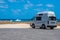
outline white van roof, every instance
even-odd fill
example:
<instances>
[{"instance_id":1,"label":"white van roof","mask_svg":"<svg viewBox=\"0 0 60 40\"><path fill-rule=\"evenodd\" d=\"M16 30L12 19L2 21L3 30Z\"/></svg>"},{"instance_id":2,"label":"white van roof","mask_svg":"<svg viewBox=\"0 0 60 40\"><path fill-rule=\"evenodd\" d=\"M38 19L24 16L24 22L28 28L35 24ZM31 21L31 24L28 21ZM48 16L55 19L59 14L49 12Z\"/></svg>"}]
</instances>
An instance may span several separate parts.
<instances>
[{"instance_id":1,"label":"white van roof","mask_svg":"<svg viewBox=\"0 0 60 40\"><path fill-rule=\"evenodd\" d=\"M36 14L41 14L42 13L42 14L46 13L50 14L54 14L54 12L52 11L43 11L43 12L39 12Z\"/></svg>"},{"instance_id":2,"label":"white van roof","mask_svg":"<svg viewBox=\"0 0 60 40\"><path fill-rule=\"evenodd\" d=\"M54 12L52 11L42 11L44 12L39 12L36 14L48 14L48 16L55 16Z\"/></svg>"}]
</instances>

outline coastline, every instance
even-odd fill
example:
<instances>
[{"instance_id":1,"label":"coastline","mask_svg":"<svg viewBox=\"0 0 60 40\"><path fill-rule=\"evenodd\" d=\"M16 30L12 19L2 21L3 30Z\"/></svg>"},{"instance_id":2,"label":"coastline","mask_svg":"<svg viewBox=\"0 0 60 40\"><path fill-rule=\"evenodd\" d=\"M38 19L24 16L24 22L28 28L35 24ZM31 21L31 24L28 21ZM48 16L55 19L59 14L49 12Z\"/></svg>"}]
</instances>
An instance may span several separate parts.
<instances>
[{"instance_id":1,"label":"coastline","mask_svg":"<svg viewBox=\"0 0 60 40\"><path fill-rule=\"evenodd\" d=\"M30 24L30 22L16 22L4 21L0 21L0 24L19 24L23 23L26 24Z\"/></svg>"},{"instance_id":2,"label":"coastline","mask_svg":"<svg viewBox=\"0 0 60 40\"><path fill-rule=\"evenodd\" d=\"M30 22L16 22L4 21L0 21L0 28L32 28L30 26ZM57 23L57 28L60 28L60 22Z\"/></svg>"},{"instance_id":3,"label":"coastline","mask_svg":"<svg viewBox=\"0 0 60 40\"><path fill-rule=\"evenodd\" d=\"M0 24L30 24L30 22L16 22L4 21L0 21ZM57 25L60 26L60 22L57 22Z\"/></svg>"}]
</instances>

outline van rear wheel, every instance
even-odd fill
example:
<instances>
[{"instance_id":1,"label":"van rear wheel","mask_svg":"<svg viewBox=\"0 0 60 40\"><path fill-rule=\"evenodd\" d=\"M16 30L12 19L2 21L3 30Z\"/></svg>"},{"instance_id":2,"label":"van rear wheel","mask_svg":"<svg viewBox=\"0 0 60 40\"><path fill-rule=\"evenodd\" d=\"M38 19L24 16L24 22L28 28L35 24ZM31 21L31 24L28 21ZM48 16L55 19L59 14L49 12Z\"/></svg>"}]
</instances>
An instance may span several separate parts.
<instances>
[{"instance_id":1,"label":"van rear wheel","mask_svg":"<svg viewBox=\"0 0 60 40\"><path fill-rule=\"evenodd\" d=\"M54 27L46 27L46 29L54 29Z\"/></svg>"},{"instance_id":2,"label":"van rear wheel","mask_svg":"<svg viewBox=\"0 0 60 40\"><path fill-rule=\"evenodd\" d=\"M35 28L35 26L36 25L32 24L32 28Z\"/></svg>"},{"instance_id":3,"label":"van rear wheel","mask_svg":"<svg viewBox=\"0 0 60 40\"><path fill-rule=\"evenodd\" d=\"M50 27L50 29L54 29L54 27Z\"/></svg>"},{"instance_id":4,"label":"van rear wheel","mask_svg":"<svg viewBox=\"0 0 60 40\"><path fill-rule=\"evenodd\" d=\"M44 24L39 28L43 29L46 29L45 25Z\"/></svg>"}]
</instances>

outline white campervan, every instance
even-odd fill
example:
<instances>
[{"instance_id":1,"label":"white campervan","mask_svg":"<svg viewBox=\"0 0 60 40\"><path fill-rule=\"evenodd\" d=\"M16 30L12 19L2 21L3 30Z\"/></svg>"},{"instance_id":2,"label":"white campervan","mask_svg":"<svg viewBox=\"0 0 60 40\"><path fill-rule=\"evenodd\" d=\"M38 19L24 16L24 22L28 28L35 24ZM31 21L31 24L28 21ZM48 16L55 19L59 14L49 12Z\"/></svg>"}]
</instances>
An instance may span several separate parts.
<instances>
[{"instance_id":1,"label":"white campervan","mask_svg":"<svg viewBox=\"0 0 60 40\"><path fill-rule=\"evenodd\" d=\"M57 22L56 17L54 12L50 11L45 11L43 12L38 12L33 19L33 20L30 24L31 27L33 28L37 27L42 28L46 29L44 28L49 29L54 29L52 28L57 27Z\"/></svg>"}]
</instances>

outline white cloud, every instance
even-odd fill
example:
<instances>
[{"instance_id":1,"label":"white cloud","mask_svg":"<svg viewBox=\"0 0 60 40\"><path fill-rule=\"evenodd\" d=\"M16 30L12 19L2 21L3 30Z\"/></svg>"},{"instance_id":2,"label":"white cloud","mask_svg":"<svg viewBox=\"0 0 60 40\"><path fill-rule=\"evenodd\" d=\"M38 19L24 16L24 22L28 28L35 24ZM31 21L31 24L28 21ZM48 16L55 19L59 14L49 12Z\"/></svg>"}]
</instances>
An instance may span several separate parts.
<instances>
[{"instance_id":1,"label":"white cloud","mask_svg":"<svg viewBox=\"0 0 60 40\"><path fill-rule=\"evenodd\" d=\"M47 7L54 7L54 5L52 4L46 4Z\"/></svg>"},{"instance_id":2,"label":"white cloud","mask_svg":"<svg viewBox=\"0 0 60 40\"><path fill-rule=\"evenodd\" d=\"M13 9L11 10L12 12L17 14L17 13L21 12L21 9L17 9L15 10Z\"/></svg>"},{"instance_id":3,"label":"white cloud","mask_svg":"<svg viewBox=\"0 0 60 40\"><path fill-rule=\"evenodd\" d=\"M43 9L45 8L40 9L36 8L38 9L34 9L34 10L39 12L42 11L51 11L48 9Z\"/></svg>"},{"instance_id":4,"label":"white cloud","mask_svg":"<svg viewBox=\"0 0 60 40\"><path fill-rule=\"evenodd\" d=\"M24 5L24 9L28 9L30 7L35 6L29 1L26 2L28 3Z\"/></svg>"},{"instance_id":5,"label":"white cloud","mask_svg":"<svg viewBox=\"0 0 60 40\"><path fill-rule=\"evenodd\" d=\"M31 7L32 6L34 5L29 1L27 1L27 5L28 3Z\"/></svg>"},{"instance_id":6,"label":"white cloud","mask_svg":"<svg viewBox=\"0 0 60 40\"><path fill-rule=\"evenodd\" d=\"M29 4L32 2L28 1L26 2Z\"/></svg>"},{"instance_id":7,"label":"white cloud","mask_svg":"<svg viewBox=\"0 0 60 40\"><path fill-rule=\"evenodd\" d=\"M39 8L33 10L37 11L41 11L41 9L37 9Z\"/></svg>"},{"instance_id":8,"label":"white cloud","mask_svg":"<svg viewBox=\"0 0 60 40\"><path fill-rule=\"evenodd\" d=\"M16 2L18 0L7 0L10 2Z\"/></svg>"},{"instance_id":9,"label":"white cloud","mask_svg":"<svg viewBox=\"0 0 60 40\"><path fill-rule=\"evenodd\" d=\"M5 3L5 1L4 0L0 0L0 3Z\"/></svg>"},{"instance_id":10,"label":"white cloud","mask_svg":"<svg viewBox=\"0 0 60 40\"><path fill-rule=\"evenodd\" d=\"M43 4L38 4L35 6L43 6Z\"/></svg>"},{"instance_id":11,"label":"white cloud","mask_svg":"<svg viewBox=\"0 0 60 40\"><path fill-rule=\"evenodd\" d=\"M0 8L8 8L8 5L0 5Z\"/></svg>"},{"instance_id":12,"label":"white cloud","mask_svg":"<svg viewBox=\"0 0 60 40\"><path fill-rule=\"evenodd\" d=\"M24 7L24 9L28 9L28 8L33 6L33 4L25 4Z\"/></svg>"},{"instance_id":13,"label":"white cloud","mask_svg":"<svg viewBox=\"0 0 60 40\"><path fill-rule=\"evenodd\" d=\"M35 8L34 10L39 12L42 11L49 11L49 9L44 8L38 9L40 8Z\"/></svg>"},{"instance_id":14,"label":"white cloud","mask_svg":"<svg viewBox=\"0 0 60 40\"><path fill-rule=\"evenodd\" d=\"M24 9L28 9L29 5L27 4L25 4L24 7Z\"/></svg>"}]
</instances>

